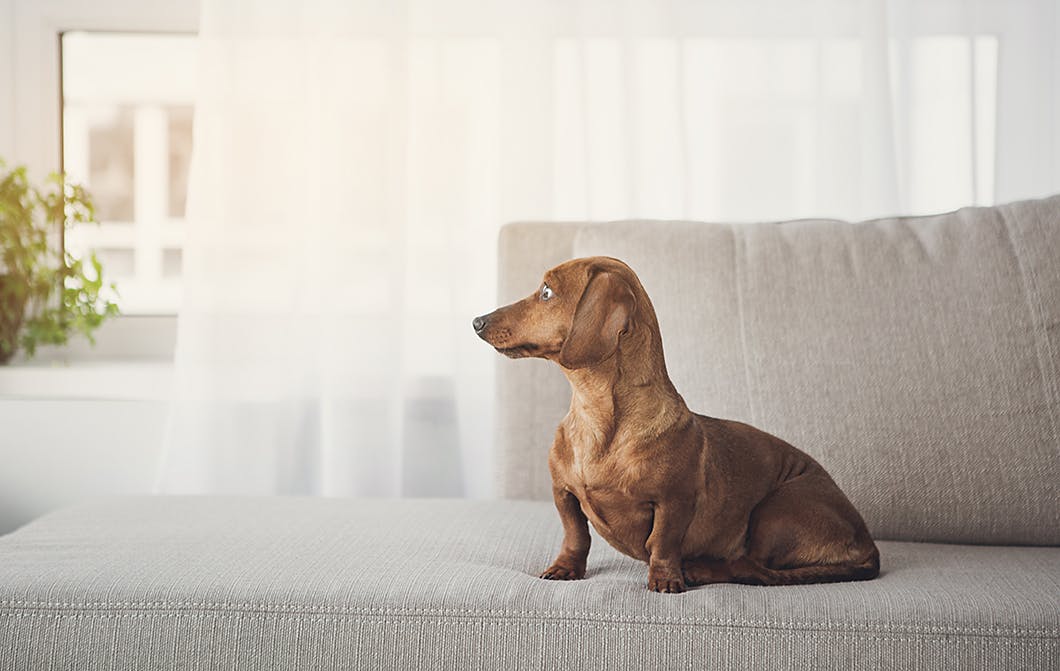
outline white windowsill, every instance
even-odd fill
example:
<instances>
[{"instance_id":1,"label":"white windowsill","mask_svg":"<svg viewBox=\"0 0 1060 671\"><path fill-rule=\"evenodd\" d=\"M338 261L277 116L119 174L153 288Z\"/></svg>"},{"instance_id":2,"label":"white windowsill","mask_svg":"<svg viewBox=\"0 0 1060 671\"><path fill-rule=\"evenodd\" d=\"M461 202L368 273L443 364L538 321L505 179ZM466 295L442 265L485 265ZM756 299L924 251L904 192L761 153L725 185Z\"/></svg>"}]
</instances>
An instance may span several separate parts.
<instances>
[{"instance_id":1,"label":"white windowsill","mask_svg":"<svg viewBox=\"0 0 1060 671\"><path fill-rule=\"evenodd\" d=\"M169 399L173 378L173 363L163 361L102 361L77 362L68 364L44 362L20 362L0 367L0 400L89 400L160 401Z\"/></svg>"}]
</instances>

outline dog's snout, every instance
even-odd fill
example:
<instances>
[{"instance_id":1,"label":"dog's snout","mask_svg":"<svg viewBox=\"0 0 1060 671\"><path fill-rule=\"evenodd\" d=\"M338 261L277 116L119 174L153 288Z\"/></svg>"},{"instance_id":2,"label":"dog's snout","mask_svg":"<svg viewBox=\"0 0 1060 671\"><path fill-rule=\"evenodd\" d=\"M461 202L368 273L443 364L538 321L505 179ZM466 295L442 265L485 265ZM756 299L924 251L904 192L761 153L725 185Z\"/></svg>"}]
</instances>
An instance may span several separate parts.
<instances>
[{"instance_id":1,"label":"dog's snout","mask_svg":"<svg viewBox=\"0 0 1060 671\"><path fill-rule=\"evenodd\" d=\"M474 318L472 324L474 329L476 333L481 333L485 327L487 323L487 318L484 316L479 316Z\"/></svg>"}]
</instances>

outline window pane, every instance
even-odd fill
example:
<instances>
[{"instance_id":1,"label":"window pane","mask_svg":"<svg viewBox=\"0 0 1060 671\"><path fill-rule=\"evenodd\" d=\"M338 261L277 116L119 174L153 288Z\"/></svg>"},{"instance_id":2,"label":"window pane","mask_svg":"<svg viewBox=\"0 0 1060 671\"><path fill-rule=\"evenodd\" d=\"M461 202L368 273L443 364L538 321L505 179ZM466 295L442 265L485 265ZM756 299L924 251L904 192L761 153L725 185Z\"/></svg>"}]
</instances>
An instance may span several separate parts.
<instances>
[{"instance_id":1,"label":"window pane","mask_svg":"<svg viewBox=\"0 0 1060 671\"><path fill-rule=\"evenodd\" d=\"M134 182L133 111L127 105L86 110L85 116L88 122L88 169L87 181L91 186L91 192L100 221L133 222L134 208L133 202Z\"/></svg>"},{"instance_id":2,"label":"window pane","mask_svg":"<svg viewBox=\"0 0 1060 671\"><path fill-rule=\"evenodd\" d=\"M180 277L182 266L182 249L166 248L163 252L163 257L162 264L164 277Z\"/></svg>"},{"instance_id":3,"label":"window pane","mask_svg":"<svg viewBox=\"0 0 1060 671\"><path fill-rule=\"evenodd\" d=\"M132 250L128 248L112 248L102 247L95 250L97 257L111 278L119 280L132 277L134 276L134 255Z\"/></svg>"}]
</instances>

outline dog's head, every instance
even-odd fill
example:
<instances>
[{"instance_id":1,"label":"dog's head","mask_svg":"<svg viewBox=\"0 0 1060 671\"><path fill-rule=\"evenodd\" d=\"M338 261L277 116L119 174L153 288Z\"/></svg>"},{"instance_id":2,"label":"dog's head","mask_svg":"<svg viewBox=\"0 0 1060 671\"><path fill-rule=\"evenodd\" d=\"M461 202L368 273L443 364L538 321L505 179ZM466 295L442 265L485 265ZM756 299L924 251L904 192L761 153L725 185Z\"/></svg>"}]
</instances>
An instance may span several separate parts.
<instances>
[{"instance_id":1,"label":"dog's head","mask_svg":"<svg viewBox=\"0 0 1060 671\"><path fill-rule=\"evenodd\" d=\"M604 362L614 355L623 339L634 330L639 295L644 293L635 274L624 262L608 257L589 257L568 261L546 272L539 287L528 297L473 320L473 326L478 336L510 358L535 357L550 359L569 369L585 368Z\"/></svg>"}]
</instances>

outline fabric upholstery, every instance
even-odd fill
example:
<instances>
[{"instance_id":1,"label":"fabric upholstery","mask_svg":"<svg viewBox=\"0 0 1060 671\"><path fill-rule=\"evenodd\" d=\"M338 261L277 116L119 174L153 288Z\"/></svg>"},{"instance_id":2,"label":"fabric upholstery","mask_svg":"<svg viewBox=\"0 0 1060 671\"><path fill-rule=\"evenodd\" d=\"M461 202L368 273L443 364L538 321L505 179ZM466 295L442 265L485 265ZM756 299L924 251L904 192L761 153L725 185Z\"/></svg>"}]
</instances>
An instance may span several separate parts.
<instances>
[{"instance_id":1,"label":"fabric upholstery","mask_svg":"<svg viewBox=\"0 0 1060 671\"><path fill-rule=\"evenodd\" d=\"M56 512L0 539L0 669L439 669L443 668L536 669L668 668L757 669L1045 669L1060 656L1060 615L1055 604L1060 585L1060 549L881 543L883 574L875 581L779 588L724 585L701 587L681 595L654 594L646 589L646 565L621 556L595 537L586 580L566 583L536 579L560 546L561 528L552 506L544 502L161 497L102 501Z\"/></svg>"},{"instance_id":2,"label":"fabric upholstery","mask_svg":"<svg viewBox=\"0 0 1060 671\"><path fill-rule=\"evenodd\" d=\"M624 259L637 271L657 310L671 378L694 412L746 421L782 437L819 459L853 500L878 539L1060 545L1060 197L987 208L969 208L937 216L877 220L855 224L822 220L740 225L642 221L579 226L570 245L569 256L608 255ZM502 391L513 397L525 392L525 403L502 403L502 426L527 425L524 434L502 436L502 453L520 452L503 462L518 469L502 480L502 493L513 497L548 498L546 452L562 412L551 409L570 397L564 379L531 379L516 367L553 366L545 361L500 363ZM534 250L536 230L514 229L505 244ZM550 398L548 417L534 404Z\"/></svg>"},{"instance_id":3,"label":"fabric upholstery","mask_svg":"<svg viewBox=\"0 0 1060 671\"><path fill-rule=\"evenodd\" d=\"M497 490L510 498L538 498L552 500L550 475L545 461L557 425L566 412L570 399L569 386L557 366L538 360L524 359L497 362L497 403L496 444ZM516 223L505 225L499 237L498 271L499 283L499 304L507 304L527 296L539 286L544 271L572 257L574 239L580 226L576 224L544 223Z\"/></svg>"}]
</instances>

